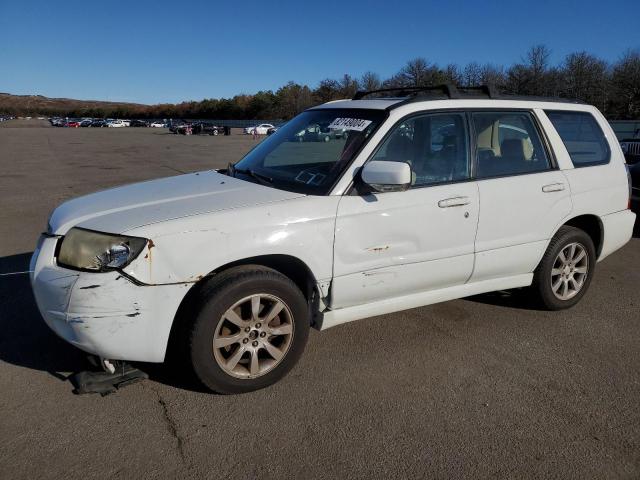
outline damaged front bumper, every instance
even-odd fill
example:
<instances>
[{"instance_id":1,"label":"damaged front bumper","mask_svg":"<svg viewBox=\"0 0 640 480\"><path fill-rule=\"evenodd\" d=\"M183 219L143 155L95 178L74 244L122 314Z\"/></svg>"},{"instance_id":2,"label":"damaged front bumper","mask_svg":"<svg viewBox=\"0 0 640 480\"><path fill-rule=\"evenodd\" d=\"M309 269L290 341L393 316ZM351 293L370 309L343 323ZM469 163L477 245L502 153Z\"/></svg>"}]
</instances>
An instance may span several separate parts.
<instances>
[{"instance_id":1,"label":"damaged front bumper","mask_svg":"<svg viewBox=\"0 0 640 480\"><path fill-rule=\"evenodd\" d=\"M154 286L135 284L117 271L102 273L79 272L57 266L55 261L56 237L42 236L31 260L31 282L38 307L48 326L63 339L85 351L108 359L153 362L164 362L169 335L176 311L191 285L190 283Z\"/></svg>"}]
</instances>

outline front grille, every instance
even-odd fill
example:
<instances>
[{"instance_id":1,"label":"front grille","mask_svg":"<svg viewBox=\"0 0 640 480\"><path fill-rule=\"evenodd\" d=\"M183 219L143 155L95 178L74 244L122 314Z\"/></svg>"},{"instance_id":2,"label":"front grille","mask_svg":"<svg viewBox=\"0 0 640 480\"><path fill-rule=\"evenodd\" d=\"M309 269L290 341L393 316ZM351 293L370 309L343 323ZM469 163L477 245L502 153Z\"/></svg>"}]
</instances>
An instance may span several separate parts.
<instances>
[{"instance_id":1,"label":"front grille","mask_svg":"<svg viewBox=\"0 0 640 480\"><path fill-rule=\"evenodd\" d=\"M629 140L621 142L627 163L631 165L635 164L640 162L640 140Z\"/></svg>"}]
</instances>

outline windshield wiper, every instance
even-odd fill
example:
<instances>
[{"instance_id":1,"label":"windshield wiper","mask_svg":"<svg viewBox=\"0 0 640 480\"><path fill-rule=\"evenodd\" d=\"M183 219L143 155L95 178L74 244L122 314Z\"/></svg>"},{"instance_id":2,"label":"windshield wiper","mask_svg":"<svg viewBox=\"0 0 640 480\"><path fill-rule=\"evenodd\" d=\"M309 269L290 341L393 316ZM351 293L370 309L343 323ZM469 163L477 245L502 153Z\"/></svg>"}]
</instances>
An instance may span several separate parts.
<instances>
[{"instance_id":1,"label":"windshield wiper","mask_svg":"<svg viewBox=\"0 0 640 480\"><path fill-rule=\"evenodd\" d=\"M236 173L247 175L255 179L260 183L264 185L270 185L274 182L272 178L249 169L240 169L236 168L233 164L230 163L228 171L234 178Z\"/></svg>"}]
</instances>

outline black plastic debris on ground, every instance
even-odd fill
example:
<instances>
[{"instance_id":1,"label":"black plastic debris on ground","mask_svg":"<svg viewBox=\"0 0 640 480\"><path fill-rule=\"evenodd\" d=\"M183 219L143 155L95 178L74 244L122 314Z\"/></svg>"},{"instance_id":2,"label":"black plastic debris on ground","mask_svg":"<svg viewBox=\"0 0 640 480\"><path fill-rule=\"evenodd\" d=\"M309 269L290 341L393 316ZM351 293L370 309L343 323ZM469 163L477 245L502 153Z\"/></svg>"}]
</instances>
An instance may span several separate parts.
<instances>
[{"instance_id":1,"label":"black plastic debris on ground","mask_svg":"<svg viewBox=\"0 0 640 480\"><path fill-rule=\"evenodd\" d=\"M85 371L74 374L70 378L71 383L75 386L74 393L79 394L99 393L102 397L111 394L124 387L149 378L146 373L126 363L123 363L117 366L116 371L112 373L101 371Z\"/></svg>"}]
</instances>

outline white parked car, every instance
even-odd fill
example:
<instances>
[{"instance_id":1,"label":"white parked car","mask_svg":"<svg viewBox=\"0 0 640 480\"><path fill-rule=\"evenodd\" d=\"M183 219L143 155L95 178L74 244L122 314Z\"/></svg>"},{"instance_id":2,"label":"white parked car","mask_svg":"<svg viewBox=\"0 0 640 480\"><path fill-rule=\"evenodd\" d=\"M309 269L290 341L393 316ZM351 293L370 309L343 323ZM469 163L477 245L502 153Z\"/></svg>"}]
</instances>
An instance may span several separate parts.
<instances>
[{"instance_id":1,"label":"white parked car","mask_svg":"<svg viewBox=\"0 0 640 480\"><path fill-rule=\"evenodd\" d=\"M166 127L166 123L161 121L155 121L150 124L150 127L157 128L164 128Z\"/></svg>"},{"instance_id":2,"label":"white parked car","mask_svg":"<svg viewBox=\"0 0 640 480\"><path fill-rule=\"evenodd\" d=\"M206 387L222 393L246 392L273 384L291 369L304 350L310 326L322 330L347 322L492 291L526 287L542 306L554 310L572 307L585 295L598 263L631 239L635 216L629 209L629 181L621 149L610 126L596 108L582 104L475 95L449 90L450 99L419 92L412 96L338 101L312 108L294 118L228 170L199 172L110 189L65 202L54 211L31 259L31 280L39 308L47 324L66 341L102 359L164 362L168 348L181 353ZM298 142L294 134L319 123L347 134L331 142Z\"/></svg>"},{"instance_id":3,"label":"white parked car","mask_svg":"<svg viewBox=\"0 0 640 480\"><path fill-rule=\"evenodd\" d=\"M274 125L265 123L263 124L247 127L244 129L244 133L247 134L253 134L254 132L259 135L267 135L269 129L274 128L275 128Z\"/></svg>"},{"instance_id":4,"label":"white parked car","mask_svg":"<svg viewBox=\"0 0 640 480\"><path fill-rule=\"evenodd\" d=\"M129 126L125 121L117 119L118 120L113 120L107 121L107 127L114 128L118 128L125 127Z\"/></svg>"}]
</instances>

